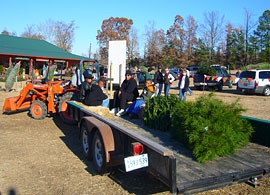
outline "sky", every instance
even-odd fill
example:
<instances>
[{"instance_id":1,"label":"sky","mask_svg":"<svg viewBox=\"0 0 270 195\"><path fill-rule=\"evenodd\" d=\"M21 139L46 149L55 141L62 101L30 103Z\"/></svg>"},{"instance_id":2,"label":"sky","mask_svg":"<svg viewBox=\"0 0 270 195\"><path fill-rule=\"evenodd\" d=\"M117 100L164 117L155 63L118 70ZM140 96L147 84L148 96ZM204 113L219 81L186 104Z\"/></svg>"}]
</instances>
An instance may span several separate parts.
<instances>
[{"instance_id":1,"label":"sky","mask_svg":"<svg viewBox=\"0 0 270 195\"><path fill-rule=\"evenodd\" d=\"M224 15L224 23L231 22L234 26L244 25L244 9L248 9L252 14L252 19L255 23L265 10L270 9L270 1L268 0L214 0L135 0L131 1L127 0L100 0L96 1L90 0L45 0L41 1L33 0L15 0L7 1L1 0L0 29L0 33L4 30L11 32L16 32L18 37L24 32L27 26L36 25L37 27L40 23L44 23L50 19L57 21L61 21L68 23L74 20L76 25L75 35L72 49L72 53L80 55L88 55L89 47L91 42L93 54L98 48L98 44L96 40L97 30L100 30L103 20L113 17L125 17L133 20L133 27L137 28L139 39L139 44L141 55L143 55L144 41L144 37L146 26L150 22L154 21L157 29L161 29L168 30L172 24L176 15L181 15L184 19L191 15L199 23L204 23L204 12L217 11L220 16Z\"/></svg>"}]
</instances>

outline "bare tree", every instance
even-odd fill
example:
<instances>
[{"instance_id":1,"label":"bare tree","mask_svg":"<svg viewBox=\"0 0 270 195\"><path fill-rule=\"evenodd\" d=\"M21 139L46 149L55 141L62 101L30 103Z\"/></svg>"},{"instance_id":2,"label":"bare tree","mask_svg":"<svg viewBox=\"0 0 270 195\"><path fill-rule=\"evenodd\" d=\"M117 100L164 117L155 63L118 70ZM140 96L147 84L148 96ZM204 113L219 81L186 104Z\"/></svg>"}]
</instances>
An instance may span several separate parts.
<instances>
[{"instance_id":1,"label":"bare tree","mask_svg":"<svg viewBox=\"0 0 270 195\"><path fill-rule=\"evenodd\" d=\"M244 10L245 18L245 30L244 28L245 34L245 54L244 65L246 66L248 63L248 59L249 43L249 36L250 32L257 24L257 22L252 22L252 14L249 10L245 8Z\"/></svg>"},{"instance_id":2,"label":"bare tree","mask_svg":"<svg viewBox=\"0 0 270 195\"><path fill-rule=\"evenodd\" d=\"M54 20L50 19L44 22L45 23L40 23L40 25L38 25L37 30L39 33L40 34L44 37L44 39L50 42L50 43L54 43L55 32L55 28L56 22Z\"/></svg>"},{"instance_id":3,"label":"bare tree","mask_svg":"<svg viewBox=\"0 0 270 195\"><path fill-rule=\"evenodd\" d=\"M74 38L74 33L76 26L75 28L75 23L76 22L72 21L68 24L67 24L63 22L59 21L55 23L55 34L54 41L57 46L65 50L70 52L72 47L72 43Z\"/></svg>"},{"instance_id":4,"label":"bare tree","mask_svg":"<svg viewBox=\"0 0 270 195\"><path fill-rule=\"evenodd\" d=\"M223 28L224 16L222 16L220 17L218 12L211 11L213 12L208 12L204 13L205 22L202 26L202 34L204 41L206 44L209 49L210 47L211 60L213 59L213 55L215 50L219 44L222 39L223 32Z\"/></svg>"},{"instance_id":5,"label":"bare tree","mask_svg":"<svg viewBox=\"0 0 270 195\"><path fill-rule=\"evenodd\" d=\"M27 25L27 27L26 27L24 32L23 32L21 36L23 37L36 39L43 40L45 39L43 36L36 31L36 27L33 25Z\"/></svg>"},{"instance_id":6,"label":"bare tree","mask_svg":"<svg viewBox=\"0 0 270 195\"><path fill-rule=\"evenodd\" d=\"M128 62L129 62L133 59L137 57L139 57L139 45L138 38L137 29L136 29L133 27L130 29L129 36L127 44L127 50Z\"/></svg>"},{"instance_id":7,"label":"bare tree","mask_svg":"<svg viewBox=\"0 0 270 195\"><path fill-rule=\"evenodd\" d=\"M146 60L148 65L154 65L156 66L161 64L162 50L163 48L166 44L166 37L165 33L163 29L157 30L155 27L155 23L153 22L149 22L148 26L146 26L146 30L145 39L146 37L145 47L144 56Z\"/></svg>"},{"instance_id":8,"label":"bare tree","mask_svg":"<svg viewBox=\"0 0 270 195\"><path fill-rule=\"evenodd\" d=\"M187 60L188 65L192 65L195 57L193 54L195 52L193 51L196 43L197 41L197 36L196 38L197 30L198 26L193 16L188 16L187 20L186 21L186 42L187 46L186 50Z\"/></svg>"}]
</instances>

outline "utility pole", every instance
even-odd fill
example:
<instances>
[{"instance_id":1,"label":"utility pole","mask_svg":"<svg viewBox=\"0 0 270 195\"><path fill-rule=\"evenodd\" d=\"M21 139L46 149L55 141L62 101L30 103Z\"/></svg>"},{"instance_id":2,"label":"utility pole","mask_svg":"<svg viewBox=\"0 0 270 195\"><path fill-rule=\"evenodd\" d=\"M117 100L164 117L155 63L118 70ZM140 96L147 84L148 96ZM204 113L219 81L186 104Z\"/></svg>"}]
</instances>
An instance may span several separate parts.
<instances>
[{"instance_id":1,"label":"utility pole","mask_svg":"<svg viewBox=\"0 0 270 195\"><path fill-rule=\"evenodd\" d=\"M91 58L91 41L90 43L89 54L89 58Z\"/></svg>"}]
</instances>

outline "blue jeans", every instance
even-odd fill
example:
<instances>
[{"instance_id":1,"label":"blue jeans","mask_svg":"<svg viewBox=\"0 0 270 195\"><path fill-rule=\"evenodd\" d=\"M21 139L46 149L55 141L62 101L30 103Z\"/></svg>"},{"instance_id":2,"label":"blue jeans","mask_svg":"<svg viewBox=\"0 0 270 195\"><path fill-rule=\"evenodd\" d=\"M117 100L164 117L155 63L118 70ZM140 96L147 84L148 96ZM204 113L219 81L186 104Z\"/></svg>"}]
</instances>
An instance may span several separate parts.
<instances>
[{"instance_id":1,"label":"blue jeans","mask_svg":"<svg viewBox=\"0 0 270 195\"><path fill-rule=\"evenodd\" d=\"M159 82L158 93L157 95L161 95L162 91L163 85L164 84L160 83Z\"/></svg>"},{"instance_id":2,"label":"blue jeans","mask_svg":"<svg viewBox=\"0 0 270 195\"><path fill-rule=\"evenodd\" d=\"M165 84L164 90L165 96L168 96L169 94L169 92L171 85L169 85Z\"/></svg>"},{"instance_id":3,"label":"blue jeans","mask_svg":"<svg viewBox=\"0 0 270 195\"><path fill-rule=\"evenodd\" d=\"M183 89L180 89L179 97L181 101L185 101L186 100L187 92L183 92Z\"/></svg>"},{"instance_id":4,"label":"blue jeans","mask_svg":"<svg viewBox=\"0 0 270 195\"><path fill-rule=\"evenodd\" d=\"M189 87L188 90L191 96L192 92L192 91Z\"/></svg>"},{"instance_id":5,"label":"blue jeans","mask_svg":"<svg viewBox=\"0 0 270 195\"><path fill-rule=\"evenodd\" d=\"M103 101L101 106L105 107L109 107L109 98L108 98L104 100Z\"/></svg>"}]
</instances>

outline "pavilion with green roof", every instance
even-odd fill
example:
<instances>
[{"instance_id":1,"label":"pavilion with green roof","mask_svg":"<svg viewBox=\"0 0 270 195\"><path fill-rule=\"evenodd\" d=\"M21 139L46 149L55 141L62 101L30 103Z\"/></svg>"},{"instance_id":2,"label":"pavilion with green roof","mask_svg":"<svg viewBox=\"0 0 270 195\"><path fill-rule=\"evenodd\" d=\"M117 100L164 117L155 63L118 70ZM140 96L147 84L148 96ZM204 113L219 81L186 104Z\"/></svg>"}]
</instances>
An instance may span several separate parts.
<instances>
[{"instance_id":1,"label":"pavilion with green roof","mask_svg":"<svg viewBox=\"0 0 270 195\"><path fill-rule=\"evenodd\" d=\"M6 35L0 34L0 65L7 67L13 62L20 60L24 62L23 64L30 64L36 66L33 68L40 68L45 62L52 63L65 63L66 67L71 67L75 64L79 64L80 60L95 61L95 60L81 56L70 53L44 40L33 39Z\"/></svg>"}]
</instances>

